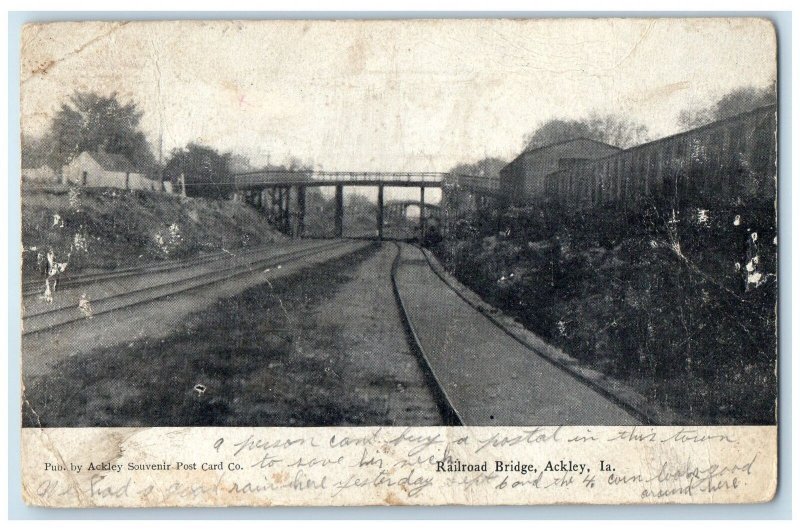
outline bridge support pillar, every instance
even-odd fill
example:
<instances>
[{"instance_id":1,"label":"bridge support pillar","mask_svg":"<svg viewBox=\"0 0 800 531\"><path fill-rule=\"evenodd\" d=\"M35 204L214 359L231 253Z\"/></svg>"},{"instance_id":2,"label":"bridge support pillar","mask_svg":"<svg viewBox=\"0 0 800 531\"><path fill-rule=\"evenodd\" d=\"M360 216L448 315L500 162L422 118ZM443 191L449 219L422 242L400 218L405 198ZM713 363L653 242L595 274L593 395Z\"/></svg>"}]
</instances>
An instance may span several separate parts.
<instances>
[{"instance_id":1,"label":"bridge support pillar","mask_svg":"<svg viewBox=\"0 0 800 531\"><path fill-rule=\"evenodd\" d=\"M296 186L296 206L293 236L301 239L304 235L305 228L304 223L306 204L306 193L305 186Z\"/></svg>"},{"instance_id":2,"label":"bridge support pillar","mask_svg":"<svg viewBox=\"0 0 800 531\"><path fill-rule=\"evenodd\" d=\"M420 204L419 208L420 224L420 245L424 244L426 228L425 205L425 188L424 186L420 188Z\"/></svg>"},{"instance_id":3,"label":"bridge support pillar","mask_svg":"<svg viewBox=\"0 0 800 531\"><path fill-rule=\"evenodd\" d=\"M383 239L384 213L384 187L379 185L378 187L377 208L377 219L378 239L381 240Z\"/></svg>"},{"instance_id":4,"label":"bridge support pillar","mask_svg":"<svg viewBox=\"0 0 800 531\"><path fill-rule=\"evenodd\" d=\"M276 186L277 187L272 187L266 190L267 208L269 217L272 223L280 230L280 223L281 219L280 215L281 211L281 193L280 188Z\"/></svg>"},{"instance_id":5,"label":"bridge support pillar","mask_svg":"<svg viewBox=\"0 0 800 531\"><path fill-rule=\"evenodd\" d=\"M291 211L291 186L282 187L282 197L283 201L281 207L282 224L286 233L290 235L292 234Z\"/></svg>"},{"instance_id":6,"label":"bridge support pillar","mask_svg":"<svg viewBox=\"0 0 800 531\"><path fill-rule=\"evenodd\" d=\"M271 189L272 195L270 205L270 216L278 230L283 231L282 222L283 196L283 187L277 186Z\"/></svg>"},{"instance_id":7,"label":"bridge support pillar","mask_svg":"<svg viewBox=\"0 0 800 531\"><path fill-rule=\"evenodd\" d=\"M340 238L343 236L343 222L344 208L343 185L338 184L335 188L335 237Z\"/></svg>"}]
</instances>

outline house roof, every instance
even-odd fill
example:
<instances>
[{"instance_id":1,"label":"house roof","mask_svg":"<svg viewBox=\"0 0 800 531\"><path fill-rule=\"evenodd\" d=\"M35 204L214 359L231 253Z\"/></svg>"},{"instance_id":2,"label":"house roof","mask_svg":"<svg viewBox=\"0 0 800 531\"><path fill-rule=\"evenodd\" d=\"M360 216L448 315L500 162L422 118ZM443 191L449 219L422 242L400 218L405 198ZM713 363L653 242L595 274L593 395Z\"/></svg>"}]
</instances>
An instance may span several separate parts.
<instances>
[{"instance_id":1,"label":"house roof","mask_svg":"<svg viewBox=\"0 0 800 531\"><path fill-rule=\"evenodd\" d=\"M86 153L100 165L104 170L117 172L136 173L142 173L125 155L101 152L91 152L87 151Z\"/></svg>"}]
</instances>

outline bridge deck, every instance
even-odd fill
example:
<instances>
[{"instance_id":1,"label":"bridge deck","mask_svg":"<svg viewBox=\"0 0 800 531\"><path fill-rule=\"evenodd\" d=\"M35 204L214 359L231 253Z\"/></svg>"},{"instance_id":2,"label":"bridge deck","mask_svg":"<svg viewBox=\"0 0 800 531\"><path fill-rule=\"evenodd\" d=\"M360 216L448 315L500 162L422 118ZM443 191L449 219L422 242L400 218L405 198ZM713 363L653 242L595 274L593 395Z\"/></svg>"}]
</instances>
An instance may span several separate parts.
<instances>
[{"instance_id":1,"label":"bridge deck","mask_svg":"<svg viewBox=\"0 0 800 531\"><path fill-rule=\"evenodd\" d=\"M250 187L292 185L315 186L375 186L440 187L448 174L437 172L355 172L325 171L290 171L270 170L238 174L234 175L234 181L237 188L242 189Z\"/></svg>"},{"instance_id":2,"label":"bridge deck","mask_svg":"<svg viewBox=\"0 0 800 531\"><path fill-rule=\"evenodd\" d=\"M443 187L451 184L464 190L498 197L502 195L499 179L441 172L367 172L345 171L316 171L263 170L244 173L233 174L235 187L240 190L254 189L273 186L291 186L298 185L315 187L322 186L380 186L403 187Z\"/></svg>"}]
</instances>

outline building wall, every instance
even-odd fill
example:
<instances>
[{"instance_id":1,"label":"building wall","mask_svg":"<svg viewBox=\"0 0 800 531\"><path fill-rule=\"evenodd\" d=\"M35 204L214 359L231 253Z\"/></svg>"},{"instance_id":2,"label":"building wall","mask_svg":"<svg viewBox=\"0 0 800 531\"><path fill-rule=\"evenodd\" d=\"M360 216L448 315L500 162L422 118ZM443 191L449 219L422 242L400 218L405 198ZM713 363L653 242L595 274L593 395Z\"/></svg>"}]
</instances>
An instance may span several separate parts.
<instances>
[{"instance_id":1,"label":"building wall","mask_svg":"<svg viewBox=\"0 0 800 531\"><path fill-rule=\"evenodd\" d=\"M129 185L129 189L147 190L158 191L159 182L147 178L144 174L131 174L130 175Z\"/></svg>"},{"instance_id":2,"label":"building wall","mask_svg":"<svg viewBox=\"0 0 800 531\"><path fill-rule=\"evenodd\" d=\"M90 187L108 187L124 189L157 190L158 183L146 178L145 174L108 171L101 166L87 153L82 153L63 168L63 174L64 182ZM84 184L84 171L86 176L86 180Z\"/></svg>"},{"instance_id":3,"label":"building wall","mask_svg":"<svg viewBox=\"0 0 800 531\"><path fill-rule=\"evenodd\" d=\"M717 200L755 197L775 197L776 155L776 106L770 106L666 138L631 148L609 157L576 165L571 168L554 172L547 176L546 195L571 209L579 209L607 203L629 205L646 200L676 200L707 197Z\"/></svg>"},{"instance_id":4,"label":"building wall","mask_svg":"<svg viewBox=\"0 0 800 531\"><path fill-rule=\"evenodd\" d=\"M576 139L571 141L546 147L523 153L501 171L501 179L503 190L509 197L529 200L544 197L546 193L546 176L558 170L563 165L562 161L569 160L571 165L577 159L596 159L617 153L619 149L601 144L587 139Z\"/></svg>"}]
</instances>

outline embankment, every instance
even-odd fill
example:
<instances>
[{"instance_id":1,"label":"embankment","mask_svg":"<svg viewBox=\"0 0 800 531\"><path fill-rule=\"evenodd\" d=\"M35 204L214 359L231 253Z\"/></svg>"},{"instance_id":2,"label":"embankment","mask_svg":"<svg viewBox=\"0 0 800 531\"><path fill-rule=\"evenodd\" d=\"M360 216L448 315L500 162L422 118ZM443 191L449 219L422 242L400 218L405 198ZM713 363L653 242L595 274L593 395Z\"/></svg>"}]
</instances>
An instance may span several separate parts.
<instances>
[{"instance_id":1,"label":"embankment","mask_svg":"<svg viewBox=\"0 0 800 531\"><path fill-rule=\"evenodd\" d=\"M22 189L22 216L23 276L28 279L44 273L49 252L57 263L66 264L66 271L77 272L112 269L165 260L180 259L211 253L283 242L287 238L269 225L265 217L246 204L237 202L183 197L163 193L102 188L54 187L44 189Z\"/></svg>"}]
</instances>

